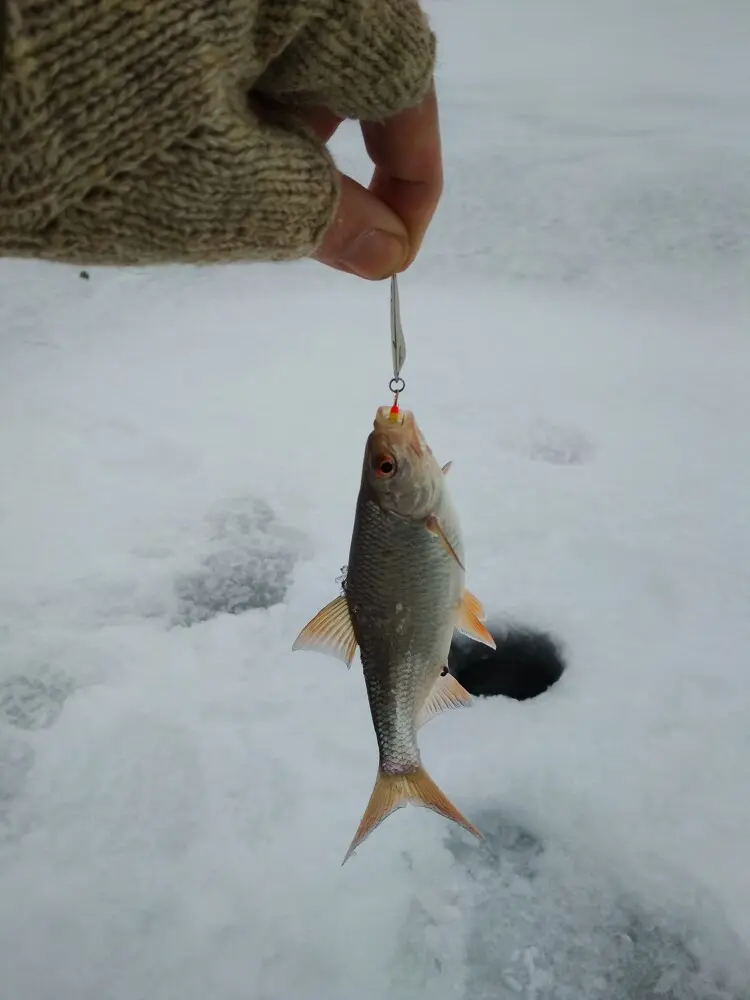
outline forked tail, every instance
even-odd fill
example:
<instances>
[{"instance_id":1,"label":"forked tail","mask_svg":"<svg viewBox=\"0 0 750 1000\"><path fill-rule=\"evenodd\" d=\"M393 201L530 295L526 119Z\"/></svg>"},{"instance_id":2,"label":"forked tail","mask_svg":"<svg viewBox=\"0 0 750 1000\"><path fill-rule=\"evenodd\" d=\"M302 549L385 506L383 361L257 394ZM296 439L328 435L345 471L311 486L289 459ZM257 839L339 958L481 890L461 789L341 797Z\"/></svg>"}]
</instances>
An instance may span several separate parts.
<instances>
[{"instance_id":1,"label":"forked tail","mask_svg":"<svg viewBox=\"0 0 750 1000\"><path fill-rule=\"evenodd\" d=\"M377 826L393 812L410 802L428 808L457 823L478 838L482 840L482 835L457 809L444 794L423 768L419 768L406 774L389 774L379 768L374 788L358 829L342 863L346 862L355 850Z\"/></svg>"}]
</instances>

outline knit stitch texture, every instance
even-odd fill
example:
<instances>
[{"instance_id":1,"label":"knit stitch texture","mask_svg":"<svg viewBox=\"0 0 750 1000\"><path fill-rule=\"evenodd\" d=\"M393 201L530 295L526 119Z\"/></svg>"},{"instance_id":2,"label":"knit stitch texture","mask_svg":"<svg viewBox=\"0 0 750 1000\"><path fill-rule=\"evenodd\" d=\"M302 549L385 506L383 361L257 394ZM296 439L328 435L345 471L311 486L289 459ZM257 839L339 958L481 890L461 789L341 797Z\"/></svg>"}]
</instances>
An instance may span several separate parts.
<instances>
[{"instance_id":1,"label":"knit stitch texture","mask_svg":"<svg viewBox=\"0 0 750 1000\"><path fill-rule=\"evenodd\" d=\"M325 146L282 111L271 116L259 113L253 94L287 105L323 104L344 117L376 121L415 104L428 92L434 66L435 40L416 0L0 0L0 255L35 257L81 264L209 263L244 260L292 260L313 254L335 213L338 197L337 174Z\"/></svg>"}]
</instances>

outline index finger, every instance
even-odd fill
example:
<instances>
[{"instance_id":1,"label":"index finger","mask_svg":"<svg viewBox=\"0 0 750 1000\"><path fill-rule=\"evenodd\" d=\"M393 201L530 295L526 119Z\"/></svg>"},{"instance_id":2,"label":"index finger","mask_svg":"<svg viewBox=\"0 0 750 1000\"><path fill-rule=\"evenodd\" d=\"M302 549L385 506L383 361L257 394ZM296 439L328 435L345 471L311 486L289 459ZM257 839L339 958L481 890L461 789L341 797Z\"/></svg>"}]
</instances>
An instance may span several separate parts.
<instances>
[{"instance_id":1,"label":"index finger","mask_svg":"<svg viewBox=\"0 0 750 1000\"><path fill-rule=\"evenodd\" d=\"M382 122L362 122L361 127L367 151L376 168L368 189L391 209L404 221L410 240L410 251L402 271L414 261L439 202L443 188L443 173L437 97L433 86L421 103Z\"/></svg>"}]
</instances>

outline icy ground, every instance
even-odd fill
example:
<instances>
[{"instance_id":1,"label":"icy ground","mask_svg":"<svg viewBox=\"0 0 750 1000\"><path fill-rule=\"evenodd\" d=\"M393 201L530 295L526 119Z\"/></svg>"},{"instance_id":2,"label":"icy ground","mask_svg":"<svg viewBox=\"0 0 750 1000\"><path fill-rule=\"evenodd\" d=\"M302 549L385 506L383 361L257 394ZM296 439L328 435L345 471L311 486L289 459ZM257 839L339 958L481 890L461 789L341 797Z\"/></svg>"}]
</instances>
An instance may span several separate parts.
<instances>
[{"instance_id":1,"label":"icy ground","mask_svg":"<svg viewBox=\"0 0 750 1000\"><path fill-rule=\"evenodd\" d=\"M495 698L443 717L422 731L424 762L447 793L487 834L481 847L426 810L404 809L386 822L343 869L339 865L371 790L377 760L361 676L333 660L289 650L297 631L334 593L347 549L363 443L387 377L387 290L309 265L116 273L7 262L0 265L0 991L1 1000L485 1000L746 1000L750 995L750 503L750 63L750 6L746 0L434 1L428 5L442 38L440 75L447 168L446 198L421 258L400 286L408 344L408 398L439 458L455 461L449 481L465 525L470 585L497 620L547 628L565 643L568 671L544 696L524 702ZM351 131L335 143L345 162L361 164Z\"/></svg>"}]
</instances>

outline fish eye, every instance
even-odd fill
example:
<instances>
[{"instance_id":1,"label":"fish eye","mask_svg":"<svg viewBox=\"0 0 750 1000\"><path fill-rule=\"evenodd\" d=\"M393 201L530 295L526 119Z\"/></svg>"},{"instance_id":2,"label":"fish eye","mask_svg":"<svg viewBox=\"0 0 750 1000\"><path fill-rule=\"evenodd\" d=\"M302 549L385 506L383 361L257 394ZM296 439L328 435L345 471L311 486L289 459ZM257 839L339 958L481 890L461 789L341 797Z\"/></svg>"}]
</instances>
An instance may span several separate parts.
<instances>
[{"instance_id":1,"label":"fish eye","mask_svg":"<svg viewBox=\"0 0 750 1000\"><path fill-rule=\"evenodd\" d=\"M390 478L395 474L396 468L396 463L394 458L389 455L383 455L378 458L376 468L376 474L379 479L386 479Z\"/></svg>"}]
</instances>

